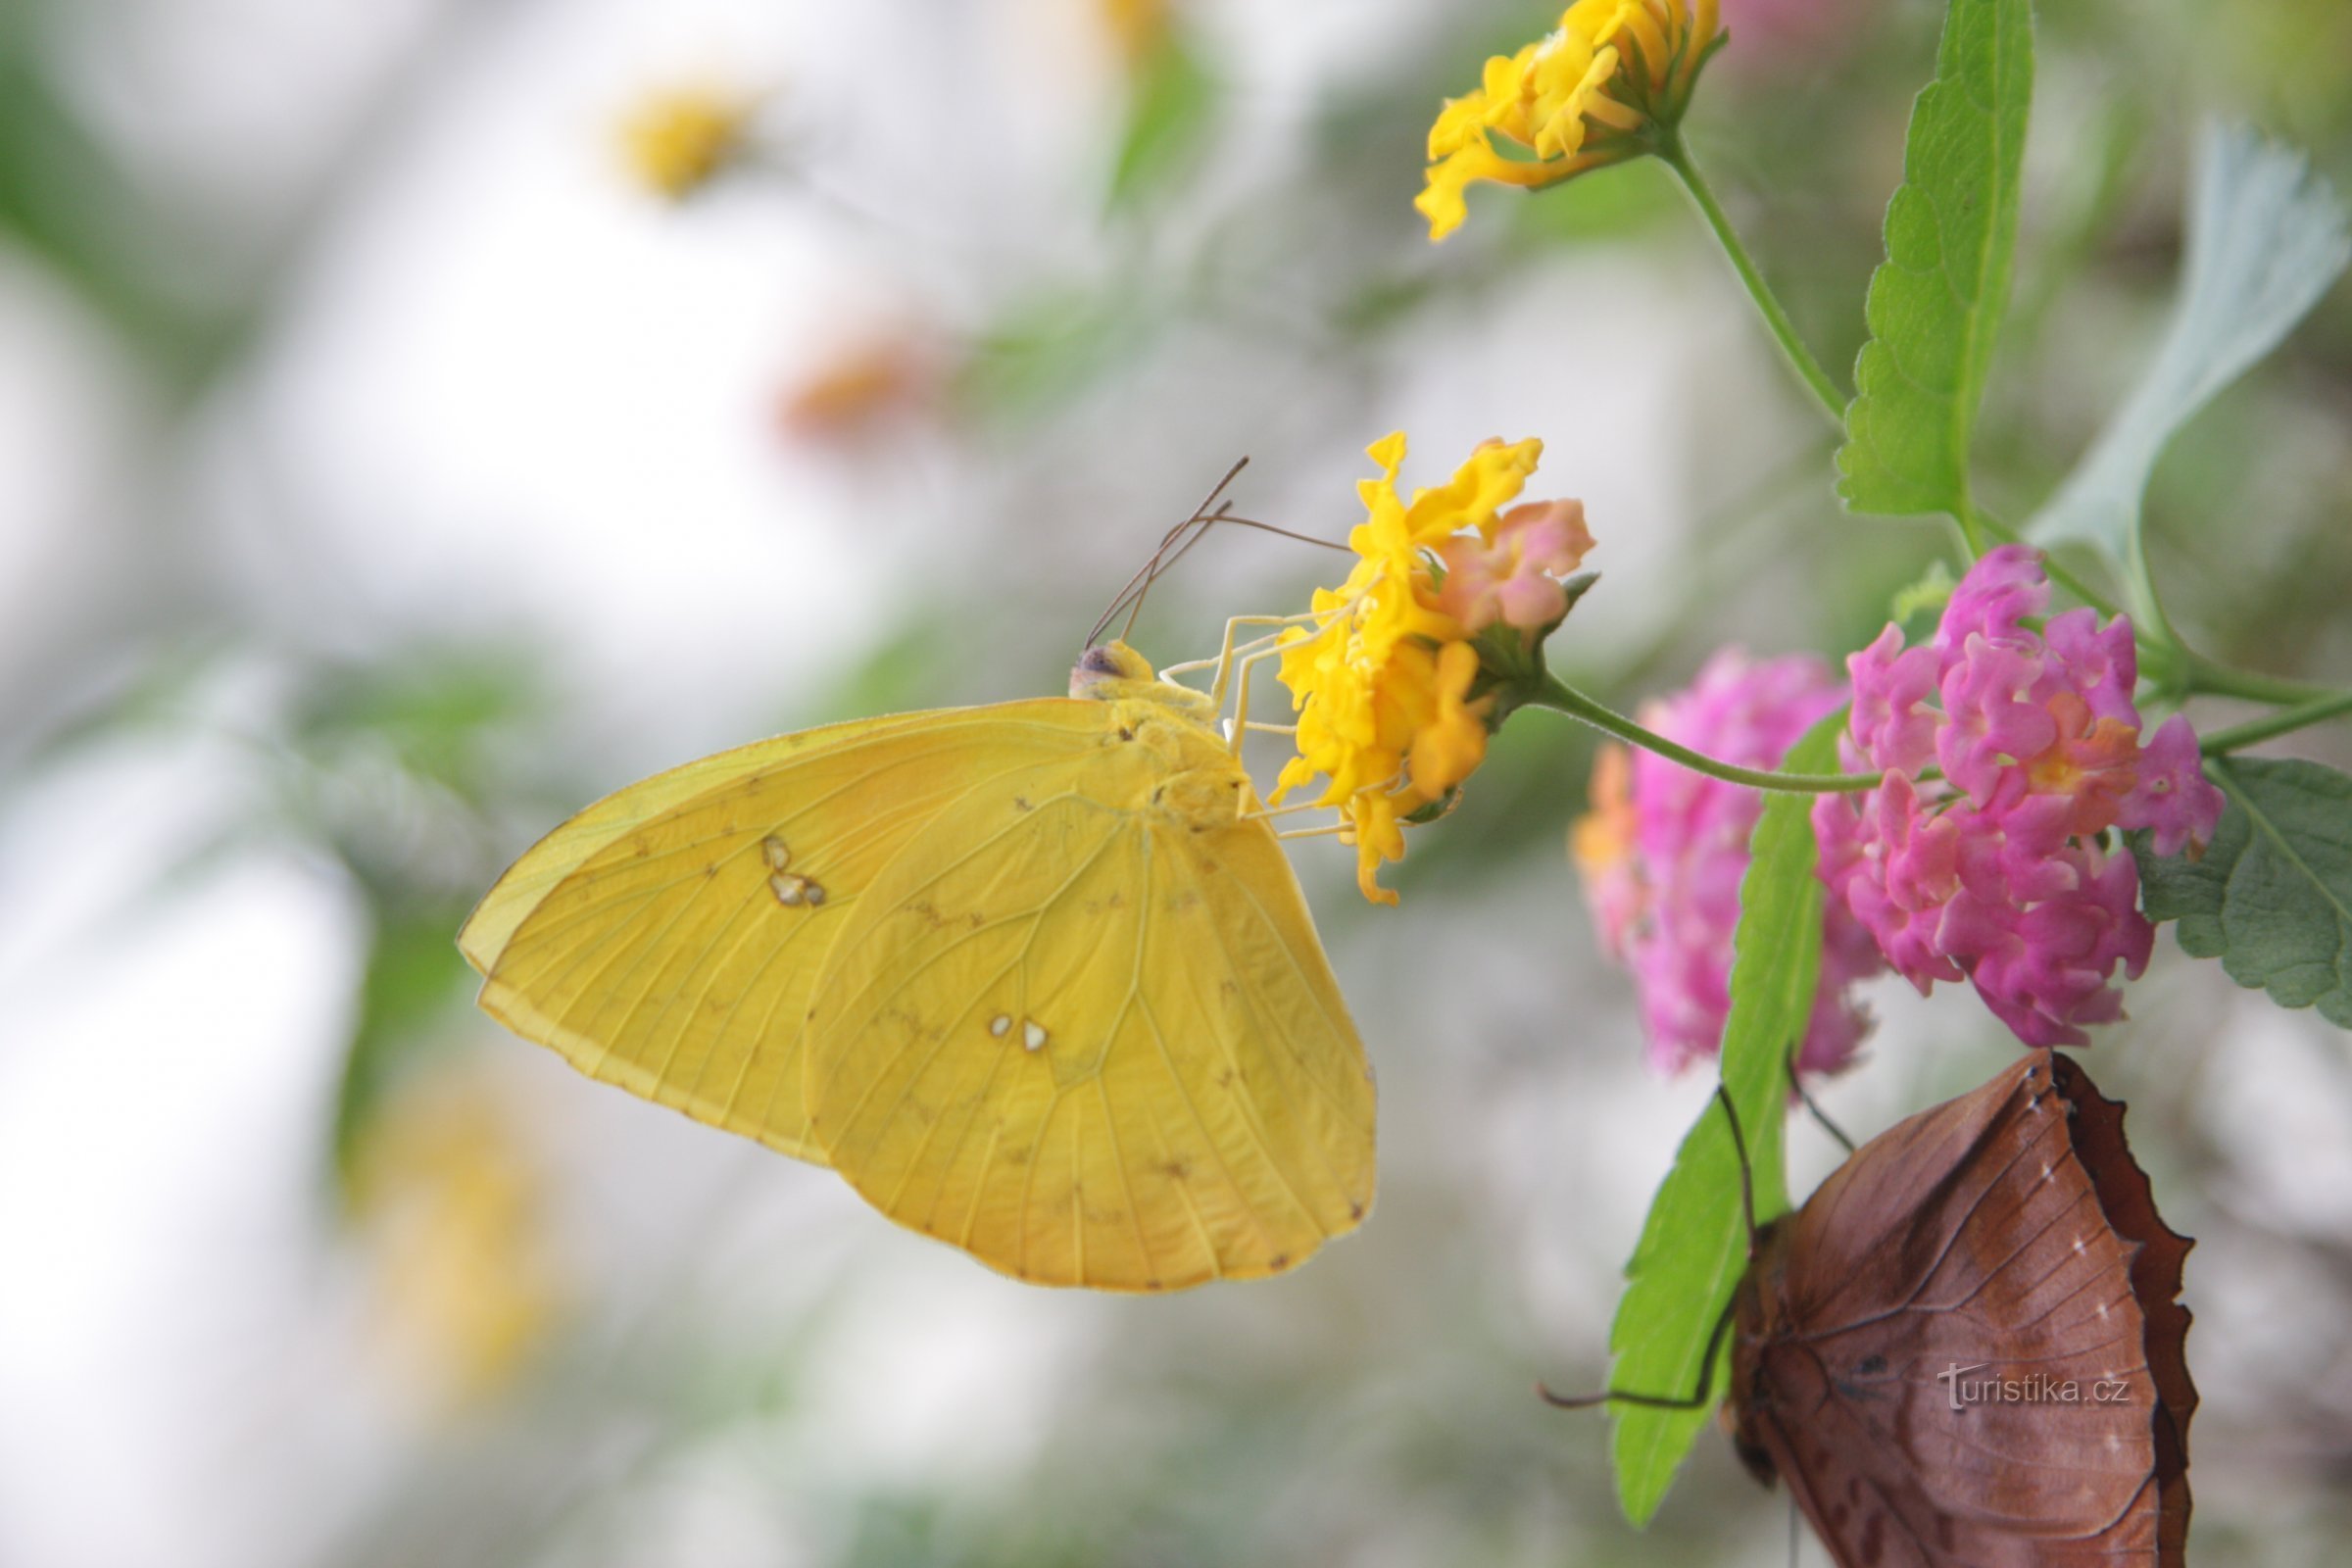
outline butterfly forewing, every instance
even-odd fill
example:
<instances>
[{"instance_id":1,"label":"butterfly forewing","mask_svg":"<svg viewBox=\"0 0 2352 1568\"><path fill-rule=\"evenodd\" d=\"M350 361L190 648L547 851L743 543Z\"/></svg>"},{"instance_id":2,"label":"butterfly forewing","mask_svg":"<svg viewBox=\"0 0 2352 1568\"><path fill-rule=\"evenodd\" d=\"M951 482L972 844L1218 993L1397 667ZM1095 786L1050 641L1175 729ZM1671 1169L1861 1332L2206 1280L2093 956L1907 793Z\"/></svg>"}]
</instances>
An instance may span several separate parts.
<instances>
[{"instance_id":1,"label":"butterfly forewing","mask_svg":"<svg viewBox=\"0 0 2352 1568\"><path fill-rule=\"evenodd\" d=\"M594 805L532 849L486 897L460 943L485 979L480 1004L521 1035L554 1048L583 1071L802 1158L824 1161L808 1133L799 1053L808 1003L823 956L868 886L930 820L974 791L1068 758L1095 735L1099 706L1057 699L849 723L746 746L651 779Z\"/></svg>"},{"instance_id":2,"label":"butterfly forewing","mask_svg":"<svg viewBox=\"0 0 2352 1568\"><path fill-rule=\"evenodd\" d=\"M1199 726L1121 703L1101 706L1093 749L1065 765L974 791L933 820L868 890L829 957L814 1003L806 1074L817 1133L837 1169L883 1211L1024 1280L1151 1291L1281 1271L1356 1223L1371 1200L1373 1093L1365 1060L1285 858L1231 756Z\"/></svg>"},{"instance_id":3,"label":"butterfly forewing","mask_svg":"<svg viewBox=\"0 0 2352 1568\"><path fill-rule=\"evenodd\" d=\"M1734 1395L1742 1440L1768 1455L1841 1564L1890 1568L2055 1568L2178 1563L2187 1510L2183 1432L2194 1399L2180 1353L2187 1314L2173 1301L2186 1244L2156 1221L2145 1179L2122 1150L2119 1107L2100 1099L2071 1060L2029 1058L1976 1092L1908 1120L1862 1149L1796 1213L1770 1230L1740 1299Z\"/></svg>"}]
</instances>

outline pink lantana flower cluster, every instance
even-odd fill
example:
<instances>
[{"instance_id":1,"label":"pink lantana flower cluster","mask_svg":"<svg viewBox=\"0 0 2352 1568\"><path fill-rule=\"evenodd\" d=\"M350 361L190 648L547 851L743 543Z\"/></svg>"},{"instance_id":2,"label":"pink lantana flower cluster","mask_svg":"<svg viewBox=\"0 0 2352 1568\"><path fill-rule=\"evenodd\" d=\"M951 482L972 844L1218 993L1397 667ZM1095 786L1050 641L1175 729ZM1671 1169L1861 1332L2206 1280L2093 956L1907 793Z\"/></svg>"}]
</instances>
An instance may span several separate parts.
<instances>
[{"instance_id":1,"label":"pink lantana flower cluster","mask_svg":"<svg viewBox=\"0 0 2352 1568\"><path fill-rule=\"evenodd\" d=\"M1987 553L1957 585L1933 643L1907 649L1895 625L1848 661L1854 700L1842 751L1848 768L1886 771L1882 784L1858 795L1824 796L1813 812L1831 895L1866 926L1892 966L1927 994L1935 981L1970 981L1992 1011L2030 1046L2084 1045L2083 1026L2120 1018L2123 996L2110 980L2118 967L2136 978L2150 955L2154 929L2138 908L2136 864L2110 829L2148 829L2160 855L2206 842L2220 819L2225 800L2202 774L2195 733L2178 714L2147 736L2133 702L2137 654L2131 623L2120 615L2102 626L2090 609L2068 611L2034 628L2050 599L2038 553L2014 544Z\"/></svg>"},{"instance_id":2,"label":"pink lantana flower cluster","mask_svg":"<svg viewBox=\"0 0 2352 1568\"><path fill-rule=\"evenodd\" d=\"M1603 750L1592 778L1593 811L1577 823L1572 844L1606 950L1635 976L1652 1065L1669 1073L1719 1052L1729 1009L1729 970L1751 834L1764 807L1761 793L1693 771L1654 754L1611 746ZM1773 767L1811 725L1841 705L1845 694L1825 663L1804 655L1755 662L1730 648L1715 655L1689 689L1643 708L1641 721L1660 734L1718 760L1753 767ZM1851 1058L1872 1020L1845 996L1849 985L1885 967L1869 933L1840 900L1831 899L1825 913L1825 943L1818 993L1796 1066L1809 1073L1834 1071Z\"/></svg>"}]
</instances>

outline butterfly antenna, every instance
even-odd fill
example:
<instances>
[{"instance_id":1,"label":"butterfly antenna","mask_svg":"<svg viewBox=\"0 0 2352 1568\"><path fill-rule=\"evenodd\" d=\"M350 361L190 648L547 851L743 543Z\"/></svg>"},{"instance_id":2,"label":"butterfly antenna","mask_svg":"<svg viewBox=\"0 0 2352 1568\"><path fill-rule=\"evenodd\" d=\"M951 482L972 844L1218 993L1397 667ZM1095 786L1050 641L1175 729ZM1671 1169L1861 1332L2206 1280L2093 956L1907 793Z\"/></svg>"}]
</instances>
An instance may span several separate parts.
<instances>
[{"instance_id":1,"label":"butterfly antenna","mask_svg":"<svg viewBox=\"0 0 2352 1568\"><path fill-rule=\"evenodd\" d=\"M1741 1202L1748 1241L1748 1256L1752 1261L1757 1250L1757 1227L1753 1198L1752 1175L1747 1149L1737 1110L1727 1089L1719 1082L1716 1089L1716 1096L1725 1113L1740 1166Z\"/></svg>"},{"instance_id":2,"label":"butterfly antenna","mask_svg":"<svg viewBox=\"0 0 2352 1568\"><path fill-rule=\"evenodd\" d=\"M1123 608L1131 611L1122 635L1129 630L1152 580L1174 559L1169 551L1187 531L1205 524L1205 514L1247 466L1250 458L1245 456L1234 463L1191 514L1164 533L1153 553L1118 592L1091 629L1086 640L1089 648Z\"/></svg>"},{"instance_id":3,"label":"butterfly antenna","mask_svg":"<svg viewBox=\"0 0 2352 1568\"><path fill-rule=\"evenodd\" d=\"M1150 566L1149 572L1129 602L1121 633L1122 641L1130 636L1150 589L1158 576L1171 568L1204 536L1214 524L1230 516L1230 503L1221 503L1215 512L1204 514L1198 511L1184 526L1192 530L1170 549L1181 529L1164 538Z\"/></svg>"},{"instance_id":4,"label":"butterfly antenna","mask_svg":"<svg viewBox=\"0 0 2352 1568\"><path fill-rule=\"evenodd\" d=\"M1128 581L1090 631L1087 641L1090 647L1123 608L1128 613L1121 631L1122 641L1131 633L1151 585L1171 569L1218 524L1230 524L1343 553L1348 550L1347 545L1234 513L1231 502L1217 499L1249 461L1246 457L1235 464L1193 513L1165 533L1150 559Z\"/></svg>"},{"instance_id":5,"label":"butterfly antenna","mask_svg":"<svg viewBox=\"0 0 2352 1568\"><path fill-rule=\"evenodd\" d=\"M1539 1382L1535 1390L1545 1402L1557 1408L1575 1409L1589 1408L1609 1403L1621 1403L1650 1408L1686 1410L1704 1407L1710 1400L1714 1369L1723 1339L1733 1319L1737 1297L1726 1301L1712 1328L1702 1360L1697 1389L1688 1396L1663 1396L1614 1390L1588 1395L1562 1396Z\"/></svg>"}]
</instances>

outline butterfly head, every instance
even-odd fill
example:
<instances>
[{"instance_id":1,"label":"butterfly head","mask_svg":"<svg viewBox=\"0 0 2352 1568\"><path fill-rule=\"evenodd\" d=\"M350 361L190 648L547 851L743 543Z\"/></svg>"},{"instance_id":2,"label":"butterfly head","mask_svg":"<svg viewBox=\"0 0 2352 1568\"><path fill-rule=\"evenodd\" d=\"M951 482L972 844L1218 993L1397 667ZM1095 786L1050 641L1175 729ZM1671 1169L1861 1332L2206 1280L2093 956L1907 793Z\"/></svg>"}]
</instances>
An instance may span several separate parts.
<instances>
[{"instance_id":1,"label":"butterfly head","mask_svg":"<svg viewBox=\"0 0 2352 1568\"><path fill-rule=\"evenodd\" d=\"M1089 648L1071 671L1069 695L1074 698L1108 702L1141 701L1158 704L1204 723L1213 722L1215 710L1206 694L1159 675L1146 657L1117 639Z\"/></svg>"}]
</instances>

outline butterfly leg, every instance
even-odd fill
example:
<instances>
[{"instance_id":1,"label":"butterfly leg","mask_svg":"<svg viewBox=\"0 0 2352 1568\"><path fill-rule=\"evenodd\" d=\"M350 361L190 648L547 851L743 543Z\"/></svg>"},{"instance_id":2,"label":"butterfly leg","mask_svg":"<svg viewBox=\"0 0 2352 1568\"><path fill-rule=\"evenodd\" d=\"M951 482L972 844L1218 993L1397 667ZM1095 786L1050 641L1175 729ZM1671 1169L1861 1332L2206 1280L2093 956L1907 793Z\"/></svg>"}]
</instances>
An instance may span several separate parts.
<instances>
[{"instance_id":1,"label":"butterfly leg","mask_svg":"<svg viewBox=\"0 0 2352 1568\"><path fill-rule=\"evenodd\" d=\"M1850 1156L1856 1152L1857 1145L1820 1106L1803 1085L1796 1071L1796 1058L1802 1047L1801 1040L1789 1050L1788 1072L1791 1088L1812 1117Z\"/></svg>"},{"instance_id":2,"label":"butterfly leg","mask_svg":"<svg viewBox=\"0 0 2352 1568\"><path fill-rule=\"evenodd\" d=\"M1165 676L1212 668L1218 671L1208 693L1212 701L1221 710L1237 654L1249 655L1270 647L1279 647L1279 629L1327 618L1331 612L1311 612L1288 616L1250 615L1230 617L1226 622L1218 655L1212 660L1197 660L1169 665L1160 672ZM1271 627L1275 631L1237 647L1237 636L1242 627Z\"/></svg>"},{"instance_id":3,"label":"butterfly leg","mask_svg":"<svg viewBox=\"0 0 2352 1568\"><path fill-rule=\"evenodd\" d=\"M1278 831L1277 837L1285 839L1326 836L1350 832L1353 826L1352 822L1344 818L1326 827ZM1297 806L1265 808L1256 812L1245 813L1247 817L1272 817L1313 810L1338 808L1318 803L1306 803ZM1402 770L1371 788L1375 793L1391 791L1403 782Z\"/></svg>"},{"instance_id":4,"label":"butterfly leg","mask_svg":"<svg viewBox=\"0 0 2352 1568\"><path fill-rule=\"evenodd\" d=\"M1609 1390L1593 1395L1562 1396L1538 1384L1538 1392L1547 1402L1562 1408L1583 1408L1612 1402L1666 1409L1689 1409L1703 1406L1709 1398L1714 1368L1724 1336L1732 1320L1737 1299L1736 1294L1724 1303L1711 1331L1703 1357L1698 1390L1687 1397ZM1719 1081L1715 1093L1726 1117L1740 1168L1742 1213L1748 1236L1748 1257L1752 1261L1757 1251L1757 1234L1749 1158L1738 1112L1726 1088Z\"/></svg>"},{"instance_id":5,"label":"butterfly leg","mask_svg":"<svg viewBox=\"0 0 2352 1568\"><path fill-rule=\"evenodd\" d=\"M1727 1090L1719 1081L1715 1094L1726 1115L1740 1169L1742 1212L1748 1241L1748 1257L1752 1261L1756 1253L1758 1233L1753 1200L1752 1177L1746 1144L1736 1108Z\"/></svg>"},{"instance_id":6,"label":"butterfly leg","mask_svg":"<svg viewBox=\"0 0 2352 1568\"><path fill-rule=\"evenodd\" d=\"M1737 1297L1725 1301L1710 1334L1702 1359L1697 1389L1688 1396L1665 1396L1615 1390L1581 1396L1560 1396L1539 1383L1536 1391L1547 1403L1560 1408L1588 1408L1611 1402L1662 1409L1697 1409L1710 1402L1715 1364L1733 1318Z\"/></svg>"},{"instance_id":7,"label":"butterfly leg","mask_svg":"<svg viewBox=\"0 0 2352 1568\"><path fill-rule=\"evenodd\" d=\"M1235 653L1237 631L1244 626L1280 626L1314 617L1309 614L1298 616L1238 616L1227 619L1218 655L1210 658L1186 661L1167 665L1159 672L1165 677L1207 669L1219 671L1219 686ZM1261 637L1242 646L1245 652L1270 639Z\"/></svg>"},{"instance_id":8,"label":"butterfly leg","mask_svg":"<svg viewBox=\"0 0 2352 1568\"><path fill-rule=\"evenodd\" d=\"M1255 667L1266 660L1279 657L1283 647L1277 645L1243 655L1235 663L1234 699L1235 710L1230 744L1238 757L1250 727L1249 712L1251 679Z\"/></svg>"}]
</instances>

